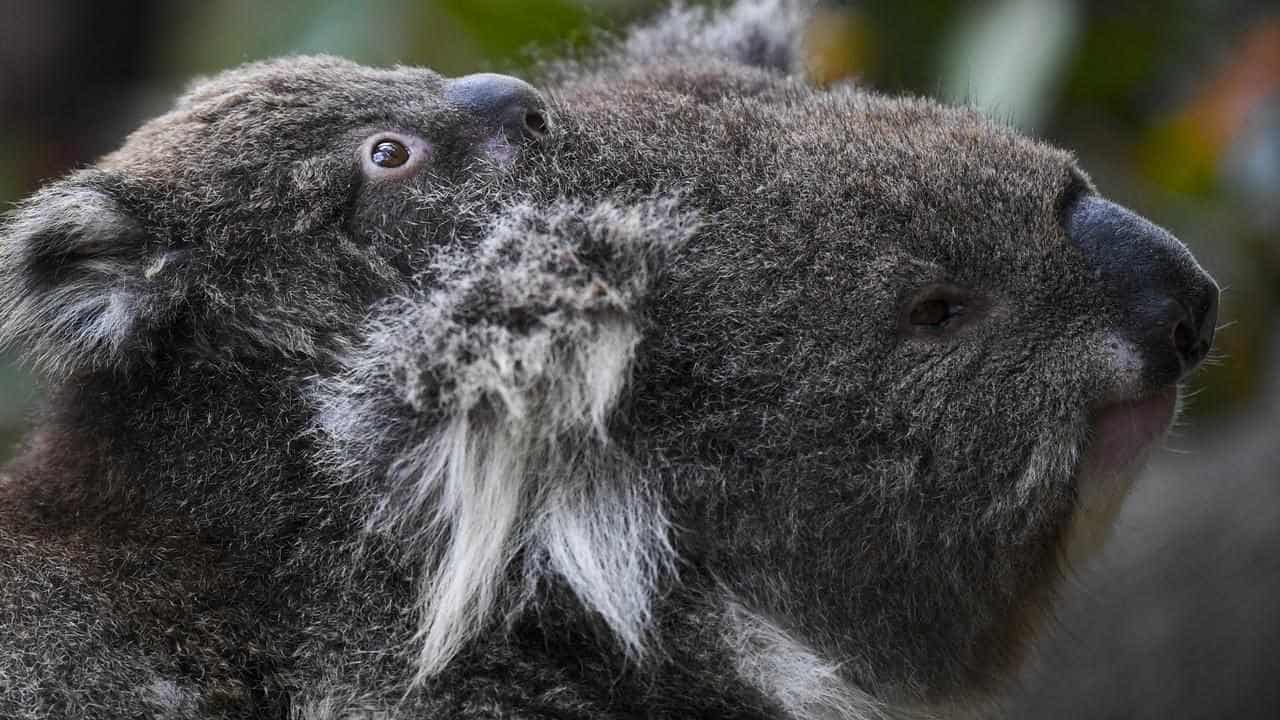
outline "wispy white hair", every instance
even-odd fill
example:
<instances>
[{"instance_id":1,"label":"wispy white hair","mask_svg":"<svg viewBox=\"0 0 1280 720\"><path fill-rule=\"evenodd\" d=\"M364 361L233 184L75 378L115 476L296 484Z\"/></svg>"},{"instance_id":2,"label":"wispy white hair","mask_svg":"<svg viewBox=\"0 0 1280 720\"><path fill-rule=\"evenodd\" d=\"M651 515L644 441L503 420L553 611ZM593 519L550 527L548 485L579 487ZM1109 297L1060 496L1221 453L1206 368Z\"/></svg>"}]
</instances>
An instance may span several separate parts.
<instances>
[{"instance_id":1,"label":"wispy white hair","mask_svg":"<svg viewBox=\"0 0 1280 720\"><path fill-rule=\"evenodd\" d=\"M787 73L803 70L802 36L805 24L812 16L816 0L739 0L722 8L714 9L677 2L652 22L633 29L623 41L621 49L623 57L645 59L699 56L713 57L749 65L773 68Z\"/></svg>"},{"instance_id":2,"label":"wispy white hair","mask_svg":"<svg viewBox=\"0 0 1280 720\"><path fill-rule=\"evenodd\" d=\"M691 235L696 225L668 199L631 206L561 204L546 209L519 204L506 214L480 246L447 251L428 275L432 289L420 298L392 302L374 319L368 341L350 356L345 374L321 386L321 435L328 442L323 459L332 471L369 485L368 532L390 538L423 569L419 608L419 680L437 673L490 622L501 600L525 601L543 579L559 579L609 627L629 654L644 653L655 585L674 566L664 509L638 466L610 439L609 420L628 381L641 333L636 309L655 277L661 255Z\"/></svg>"},{"instance_id":3,"label":"wispy white hair","mask_svg":"<svg viewBox=\"0 0 1280 720\"><path fill-rule=\"evenodd\" d=\"M821 652L761 614L749 610L732 598L732 594L725 590L724 641L731 651L739 677L776 702L789 719L796 720L936 720L941 709L887 703L872 696L849 682L840 664L823 656ZM956 705L945 709L945 718L975 717L969 709Z\"/></svg>"}]
</instances>

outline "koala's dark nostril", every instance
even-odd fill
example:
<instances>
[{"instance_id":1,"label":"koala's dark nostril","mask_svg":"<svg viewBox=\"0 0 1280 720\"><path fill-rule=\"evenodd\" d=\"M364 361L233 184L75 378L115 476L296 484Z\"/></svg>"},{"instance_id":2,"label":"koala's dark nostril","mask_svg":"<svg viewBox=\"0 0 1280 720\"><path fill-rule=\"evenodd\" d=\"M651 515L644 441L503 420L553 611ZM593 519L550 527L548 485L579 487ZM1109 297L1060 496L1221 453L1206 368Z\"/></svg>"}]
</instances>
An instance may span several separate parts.
<instances>
[{"instance_id":1,"label":"koala's dark nostril","mask_svg":"<svg viewBox=\"0 0 1280 720\"><path fill-rule=\"evenodd\" d=\"M500 132L511 142L540 139L546 135L550 128L544 100L539 92L527 83L514 77L490 73L482 73L462 77L449 81L446 86L445 97L447 101L469 112L491 128Z\"/></svg>"},{"instance_id":2,"label":"koala's dark nostril","mask_svg":"<svg viewBox=\"0 0 1280 720\"><path fill-rule=\"evenodd\" d=\"M1212 346L1216 331L1218 311L1219 293L1215 284L1211 292L1205 292L1201 301L1190 306L1184 320L1175 327L1174 343L1181 358L1184 372L1188 372L1203 362Z\"/></svg>"},{"instance_id":3,"label":"koala's dark nostril","mask_svg":"<svg viewBox=\"0 0 1280 720\"><path fill-rule=\"evenodd\" d=\"M1205 294L1205 299L1191 306L1180 303L1176 303L1175 320L1171 338L1174 350L1178 357L1183 374L1196 368L1207 356L1212 344L1216 329L1217 315L1217 291Z\"/></svg>"},{"instance_id":4,"label":"koala's dark nostril","mask_svg":"<svg viewBox=\"0 0 1280 720\"><path fill-rule=\"evenodd\" d=\"M549 125L544 114L537 111L530 110L525 113L524 120L524 125L527 132L536 138L540 138L546 135L549 130Z\"/></svg>"},{"instance_id":5,"label":"koala's dark nostril","mask_svg":"<svg viewBox=\"0 0 1280 720\"><path fill-rule=\"evenodd\" d=\"M1179 381L1203 362L1211 348L1216 327L1219 289L1211 277L1201 269L1187 248L1166 231L1122 207L1095 196L1083 196L1069 209L1066 219L1067 233L1083 253L1098 286L1094 289L1112 300L1118 332L1129 338L1145 357L1146 379L1154 387Z\"/></svg>"},{"instance_id":6,"label":"koala's dark nostril","mask_svg":"<svg viewBox=\"0 0 1280 720\"><path fill-rule=\"evenodd\" d=\"M1176 323L1173 334L1173 341L1175 349L1183 358L1191 357L1196 350L1199 340L1195 331L1193 331L1189 318L1185 317Z\"/></svg>"}]
</instances>

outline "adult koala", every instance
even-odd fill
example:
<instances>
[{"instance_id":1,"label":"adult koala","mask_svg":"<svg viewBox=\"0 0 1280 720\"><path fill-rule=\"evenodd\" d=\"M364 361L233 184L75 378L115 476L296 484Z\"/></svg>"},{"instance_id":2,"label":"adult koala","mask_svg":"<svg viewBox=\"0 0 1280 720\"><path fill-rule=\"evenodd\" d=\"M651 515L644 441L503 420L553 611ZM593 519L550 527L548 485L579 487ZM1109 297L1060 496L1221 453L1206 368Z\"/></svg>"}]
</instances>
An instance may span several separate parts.
<instances>
[{"instance_id":1,"label":"adult koala","mask_svg":"<svg viewBox=\"0 0 1280 720\"><path fill-rule=\"evenodd\" d=\"M820 92L790 75L799 10L756 0L714 15L678 9L591 61L556 68L543 95L516 79L486 74L449 80L422 69L373 70L322 57L248 66L202 84L97 165L39 191L6 221L0 253L1 332L46 372L51 400L0 493L0 711L9 717L429 718L833 718L964 714L979 706L1016 657L1057 574L1058 558L1096 540L1114 498L1173 417L1178 383L1202 361L1212 339L1218 288L1168 233L1100 198L1067 154L1019 137L971 112L843 88Z\"/></svg>"}]
</instances>

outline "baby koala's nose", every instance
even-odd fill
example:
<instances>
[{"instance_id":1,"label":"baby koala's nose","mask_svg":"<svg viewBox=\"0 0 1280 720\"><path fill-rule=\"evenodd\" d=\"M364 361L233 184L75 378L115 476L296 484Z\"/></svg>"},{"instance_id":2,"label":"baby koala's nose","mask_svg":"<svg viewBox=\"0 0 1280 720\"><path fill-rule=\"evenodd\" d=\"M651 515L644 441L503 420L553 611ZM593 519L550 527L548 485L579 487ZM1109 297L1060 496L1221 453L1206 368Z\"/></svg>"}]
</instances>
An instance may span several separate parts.
<instances>
[{"instance_id":1,"label":"baby koala's nose","mask_svg":"<svg viewBox=\"0 0 1280 720\"><path fill-rule=\"evenodd\" d=\"M491 73L482 73L459 77L448 82L445 89L445 97L448 102L466 110L503 133L510 142L515 143L527 140L537 140L545 136L550 128L545 102L539 92L526 82L510 76Z\"/></svg>"},{"instance_id":2,"label":"baby koala's nose","mask_svg":"<svg viewBox=\"0 0 1280 720\"><path fill-rule=\"evenodd\" d=\"M1118 327L1145 355L1147 381L1157 387L1181 380L1204 361L1213 342L1217 319L1219 288L1213 279L1202 269L1185 246L1165 230L1117 204L1095 196L1084 196L1068 209L1066 224L1068 235L1083 252L1101 285L1100 290L1112 298L1119 314Z\"/></svg>"}]
</instances>

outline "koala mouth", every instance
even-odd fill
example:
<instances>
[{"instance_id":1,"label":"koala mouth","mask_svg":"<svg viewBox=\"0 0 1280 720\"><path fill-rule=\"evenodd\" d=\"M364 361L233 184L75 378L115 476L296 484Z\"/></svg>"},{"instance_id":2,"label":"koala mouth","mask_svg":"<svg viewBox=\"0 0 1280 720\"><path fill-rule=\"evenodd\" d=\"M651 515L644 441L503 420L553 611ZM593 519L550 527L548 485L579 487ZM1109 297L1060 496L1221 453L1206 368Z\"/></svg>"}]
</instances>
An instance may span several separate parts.
<instances>
[{"instance_id":1,"label":"koala mouth","mask_svg":"<svg viewBox=\"0 0 1280 720\"><path fill-rule=\"evenodd\" d=\"M1109 403L1098 408L1090 416L1091 435L1077 473L1077 507L1061 546L1069 563L1082 563L1097 554L1107 539L1127 493L1154 446L1164 437L1175 416L1178 403L1178 387L1171 385L1148 397Z\"/></svg>"},{"instance_id":2,"label":"koala mouth","mask_svg":"<svg viewBox=\"0 0 1280 720\"><path fill-rule=\"evenodd\" d=\"M1148 397L1111 403L1103 406L1094 412L1090 423L1092 434L1084 460L1081 475L1082 479L1106 482L1109 476L1130 476L1139 470L1149 451L1165 434L1174 418L1178 397L1177 387L1171 385Z\"/></svg>"}]
</instances>

